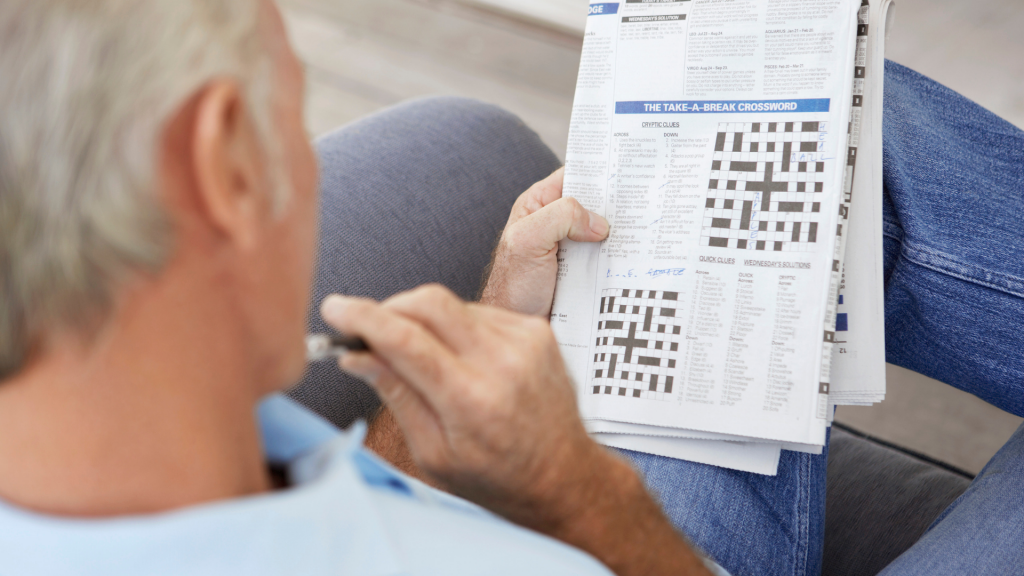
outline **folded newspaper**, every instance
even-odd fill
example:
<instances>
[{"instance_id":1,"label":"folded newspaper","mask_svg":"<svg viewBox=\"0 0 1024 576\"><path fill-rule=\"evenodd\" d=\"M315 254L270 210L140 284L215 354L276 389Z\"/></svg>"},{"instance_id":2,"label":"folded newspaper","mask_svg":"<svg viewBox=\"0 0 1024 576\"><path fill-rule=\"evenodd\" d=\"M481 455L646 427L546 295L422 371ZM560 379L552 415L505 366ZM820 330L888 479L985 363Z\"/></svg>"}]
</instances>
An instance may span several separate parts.
<instances>
[{"instance_id":1,"label":"folded newspaper","mask_svg":"<svg viewBox=\"0 0 1024 576\"><path fill-rule=\"evenodd\" d=\"M564 192L611 221L611 238L599 245L564 242L559 249L559 278L551 320L578 391L581 412L590 432L605 445L774 476L783 449L820 454L836 404L868 405L885 399L885 379L882 274L882 89L885 35L891 23L889 0L624 0L590 4L568 145Z\"/></svg>"}]
</instances>

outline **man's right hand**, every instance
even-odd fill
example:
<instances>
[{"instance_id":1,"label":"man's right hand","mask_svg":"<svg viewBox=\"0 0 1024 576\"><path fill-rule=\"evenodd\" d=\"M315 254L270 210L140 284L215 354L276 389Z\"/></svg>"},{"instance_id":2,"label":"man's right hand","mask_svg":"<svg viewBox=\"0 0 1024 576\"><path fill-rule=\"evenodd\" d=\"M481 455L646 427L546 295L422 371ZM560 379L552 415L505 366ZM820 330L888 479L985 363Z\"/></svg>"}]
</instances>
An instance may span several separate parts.
<instances>
[{"instance_id":1,"label":"man's right hand","mask_svg":"<svg viewBox=\"0 0 1024 576\"><path fill-rule=\"evenodd\" d=\"M342 359L342 369L370 380L398 420L417 465L442 487L530 528L586 550L620 574L706 574L700 562L661 513L633 469L588 438L578 415L574 392L550 328L545 320L463 302L442 287L427 287L397 296L382 304L337 296L328 297L321 310L325 319L343 333L365 339L373 353L349 354Z\"/></svg>"}]
</instances>

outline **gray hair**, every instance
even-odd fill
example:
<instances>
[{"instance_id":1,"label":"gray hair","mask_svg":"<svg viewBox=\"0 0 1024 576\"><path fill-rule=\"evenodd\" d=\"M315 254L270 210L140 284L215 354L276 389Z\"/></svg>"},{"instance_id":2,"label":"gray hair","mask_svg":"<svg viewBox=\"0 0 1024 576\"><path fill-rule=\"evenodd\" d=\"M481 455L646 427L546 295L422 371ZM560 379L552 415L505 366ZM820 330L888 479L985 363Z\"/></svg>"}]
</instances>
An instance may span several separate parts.
<instances>
[{"instance_id":1,"label":"gray hair","mask_svg":"<svg viewBox=\"0 0 1024 576\"><path fill-rule=\"evenodd\" d=\"M0 381L17 373L41 338L54 329L94 330L111 311L119 285L132 274L159 271L172 249L174 233L157 197L155 176L158 140L167 121L201 86L218 77L234 78L243 86L265 148L272 144L271 58L262 34L260 0L1 0L0 5Z\"/></svg>"}]
</instances>

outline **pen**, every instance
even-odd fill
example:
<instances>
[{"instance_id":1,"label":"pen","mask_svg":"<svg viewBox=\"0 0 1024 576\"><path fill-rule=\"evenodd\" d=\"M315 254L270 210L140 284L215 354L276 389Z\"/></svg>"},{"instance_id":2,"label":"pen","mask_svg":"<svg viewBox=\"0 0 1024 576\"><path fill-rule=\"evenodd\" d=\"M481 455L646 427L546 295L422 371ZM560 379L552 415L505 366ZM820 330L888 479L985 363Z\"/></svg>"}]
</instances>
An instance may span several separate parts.
<instances>
[{"instance_id":1,"label":"pen","mask_svg":"<svg viewBox=\"0 0 1024 576\"><path fill-rule=\"evenodd\" d=\"M338 358L349 352L362 352L370 350L367 344L360 338L321 334L306 336L307 362L315 362L331 358Z\"/></svg>"}]
</instances>

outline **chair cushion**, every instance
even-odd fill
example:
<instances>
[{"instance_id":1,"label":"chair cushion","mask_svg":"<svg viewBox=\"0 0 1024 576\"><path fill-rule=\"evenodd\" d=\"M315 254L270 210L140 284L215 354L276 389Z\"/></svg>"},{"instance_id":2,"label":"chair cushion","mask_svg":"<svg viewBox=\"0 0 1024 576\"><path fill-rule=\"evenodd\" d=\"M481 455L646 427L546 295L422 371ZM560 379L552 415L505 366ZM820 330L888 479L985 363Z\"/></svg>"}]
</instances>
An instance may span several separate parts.
<instances>
[{"instance_id":1,"label":"chair cushion","mask_svg":"<svg viewBox=\"0 0 1024 576\"><path fill-rule=\"evenodd\" d=\"M968 488L972 478L969 474L925 457L873 439L848 428L837 425L832 431L828 466L823 571L823 576L875 576L919 539L935 519Z\"/></svg>"}]
</instances>

